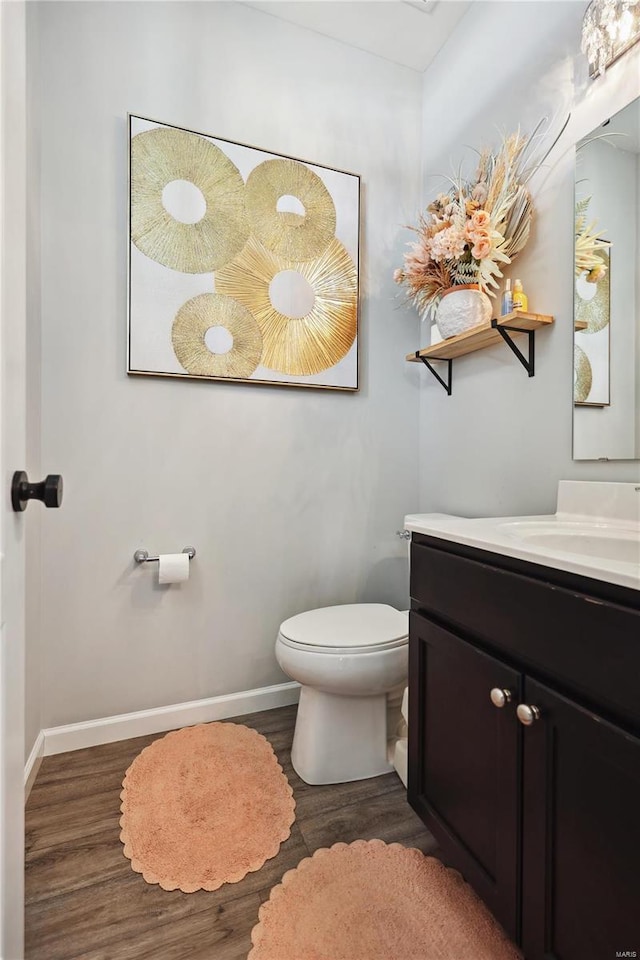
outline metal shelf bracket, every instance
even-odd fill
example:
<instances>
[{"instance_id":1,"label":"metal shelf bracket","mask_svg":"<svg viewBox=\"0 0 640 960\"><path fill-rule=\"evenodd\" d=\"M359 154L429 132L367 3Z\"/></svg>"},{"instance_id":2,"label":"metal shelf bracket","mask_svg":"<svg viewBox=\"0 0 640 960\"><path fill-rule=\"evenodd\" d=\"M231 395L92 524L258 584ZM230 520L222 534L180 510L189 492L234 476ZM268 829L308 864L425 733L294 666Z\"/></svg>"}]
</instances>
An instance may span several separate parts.
<instances>
[{"instance_id":1,"label":"metal shelf bracket","mask_svg":"<svg viewBox=\"0 0 640 960\"><path fill-rule=\"evenodd\" d=\"M534 376L535 366L535 330L531 329L524 329L509 325L500 325L495 318L491 320L491 326L498 331L505 342L515 355L527 371L530 378ZM528 358L525 357L509 334L510 332L521 333L526 333L528 336Z\"/></svg>"},{"instance_id":2,"label":"metal shelf bracket","mask_svg":"<svg viewBox=\"0 0 640 960\"><path fill-rule=\"evenodd\" d=\"M442 378L431 364L428 359L423 356L420 356L420 351L416 351L415 355L417 359L421 360L424 364L443 387L448 395L450 396L452 392L452 359L436 359L435 362L442 363L447 363L448 370L446 381Z\"/></svg>"}]
</instances>

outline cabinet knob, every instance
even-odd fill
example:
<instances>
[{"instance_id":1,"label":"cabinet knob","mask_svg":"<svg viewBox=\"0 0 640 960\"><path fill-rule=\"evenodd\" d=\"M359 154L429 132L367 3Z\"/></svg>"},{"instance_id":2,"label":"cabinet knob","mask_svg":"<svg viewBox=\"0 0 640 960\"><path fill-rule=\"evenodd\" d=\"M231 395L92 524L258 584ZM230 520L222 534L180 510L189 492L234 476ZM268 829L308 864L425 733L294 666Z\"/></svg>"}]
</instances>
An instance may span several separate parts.
<instances>
[{"instance_id":1,"label":"cabinet knob","mask_svg":"<svg viewBox=\"0 0 640 960\"><path fill-rule=\"evenodd\" d=\"M498 708L502 708L511 702L512 697L511 693L508 689L504 689L495 687L490 690L490 698L493 705Z\"/></svg>"},{"instance_id":2,"label":"cabinet knob","mask_svg":"<svg viewBox=\"0 0 640 960\"><path fill-rule=\"evenodd\" d=\"M536 720L540 719L540 710L535 705L519 704L516 711L518 719L523 725L528 726L532 725Z\"/></svg>"}]
</instances>

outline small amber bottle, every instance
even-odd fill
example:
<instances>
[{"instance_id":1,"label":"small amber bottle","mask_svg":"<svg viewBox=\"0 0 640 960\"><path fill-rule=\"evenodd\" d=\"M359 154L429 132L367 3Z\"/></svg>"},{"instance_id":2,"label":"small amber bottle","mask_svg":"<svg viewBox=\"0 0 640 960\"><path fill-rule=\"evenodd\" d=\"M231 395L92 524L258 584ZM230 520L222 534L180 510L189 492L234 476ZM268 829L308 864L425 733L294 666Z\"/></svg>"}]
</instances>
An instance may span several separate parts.
<instances>
[{"instance_id":1,"label":"small amber bottle","mask_svg":"<svg viewBox=\"0 0 640 960\"><path fill-rule=\"evenodd\" d=\"M516 279L514 283L513 296L513 309L526 312L528 309L528 299L523 290L522 282L520 279Z\"/></svg>"}]
</instances>

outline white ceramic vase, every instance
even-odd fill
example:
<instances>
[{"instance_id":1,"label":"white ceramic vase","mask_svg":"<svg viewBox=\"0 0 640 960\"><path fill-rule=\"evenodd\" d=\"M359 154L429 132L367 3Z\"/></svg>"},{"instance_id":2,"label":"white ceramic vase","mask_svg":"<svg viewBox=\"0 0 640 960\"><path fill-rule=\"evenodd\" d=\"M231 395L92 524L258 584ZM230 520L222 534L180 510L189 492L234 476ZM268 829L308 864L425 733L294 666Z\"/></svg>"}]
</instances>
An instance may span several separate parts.
<instances>
[{"instance_id":1,"label":"white ceramic vase","mask_svg":"<svg viewBox=\"0 0 640 960\"><path fill-rule=\"evenodd\" d=\"M452 287L445 291L438 306L436 314L436 324L441 335L445 340L481 324L486 323L490 320L492 313L492 305L488 296L480 290L478 284L466 284Z\"/></svg>"}]
</instances>

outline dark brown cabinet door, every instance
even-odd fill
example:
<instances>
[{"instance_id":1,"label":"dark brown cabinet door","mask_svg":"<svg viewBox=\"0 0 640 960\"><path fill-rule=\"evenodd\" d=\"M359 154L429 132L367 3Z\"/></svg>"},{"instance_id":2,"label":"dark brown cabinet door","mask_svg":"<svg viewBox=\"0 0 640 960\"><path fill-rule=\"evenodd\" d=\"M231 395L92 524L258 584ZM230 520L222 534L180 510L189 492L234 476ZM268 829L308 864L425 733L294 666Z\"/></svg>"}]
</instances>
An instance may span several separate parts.
<instances>
[{"instance_id":1,"label":"dark brown cabinet door","mask_svg":"<svg viewBox=\"0 0 640 960\"><path fill-rule=\"evenodd\" d=\"M537 706L541 716L524 730L523 945L527 960L605 960L619 956L640 956L640 741L528 678L525 683L525 704Z\"/></svg>"},{"instance_id":2,"label":"dark brown cabinet door","mask_svg":"<svg viewBox=\"0 0 640 960\"><path fill-rule=\"evenodd\" d=\"M410 613L409 777L408 800L440 843L449 862L469 881L513 939L518 937L519 860L518 853L521 730L514 711L520 692L521 675L420 615ZM510 691L512 701L501 709L493 705L490 695L493 687Z\"/></svg>"}]
</instances>

